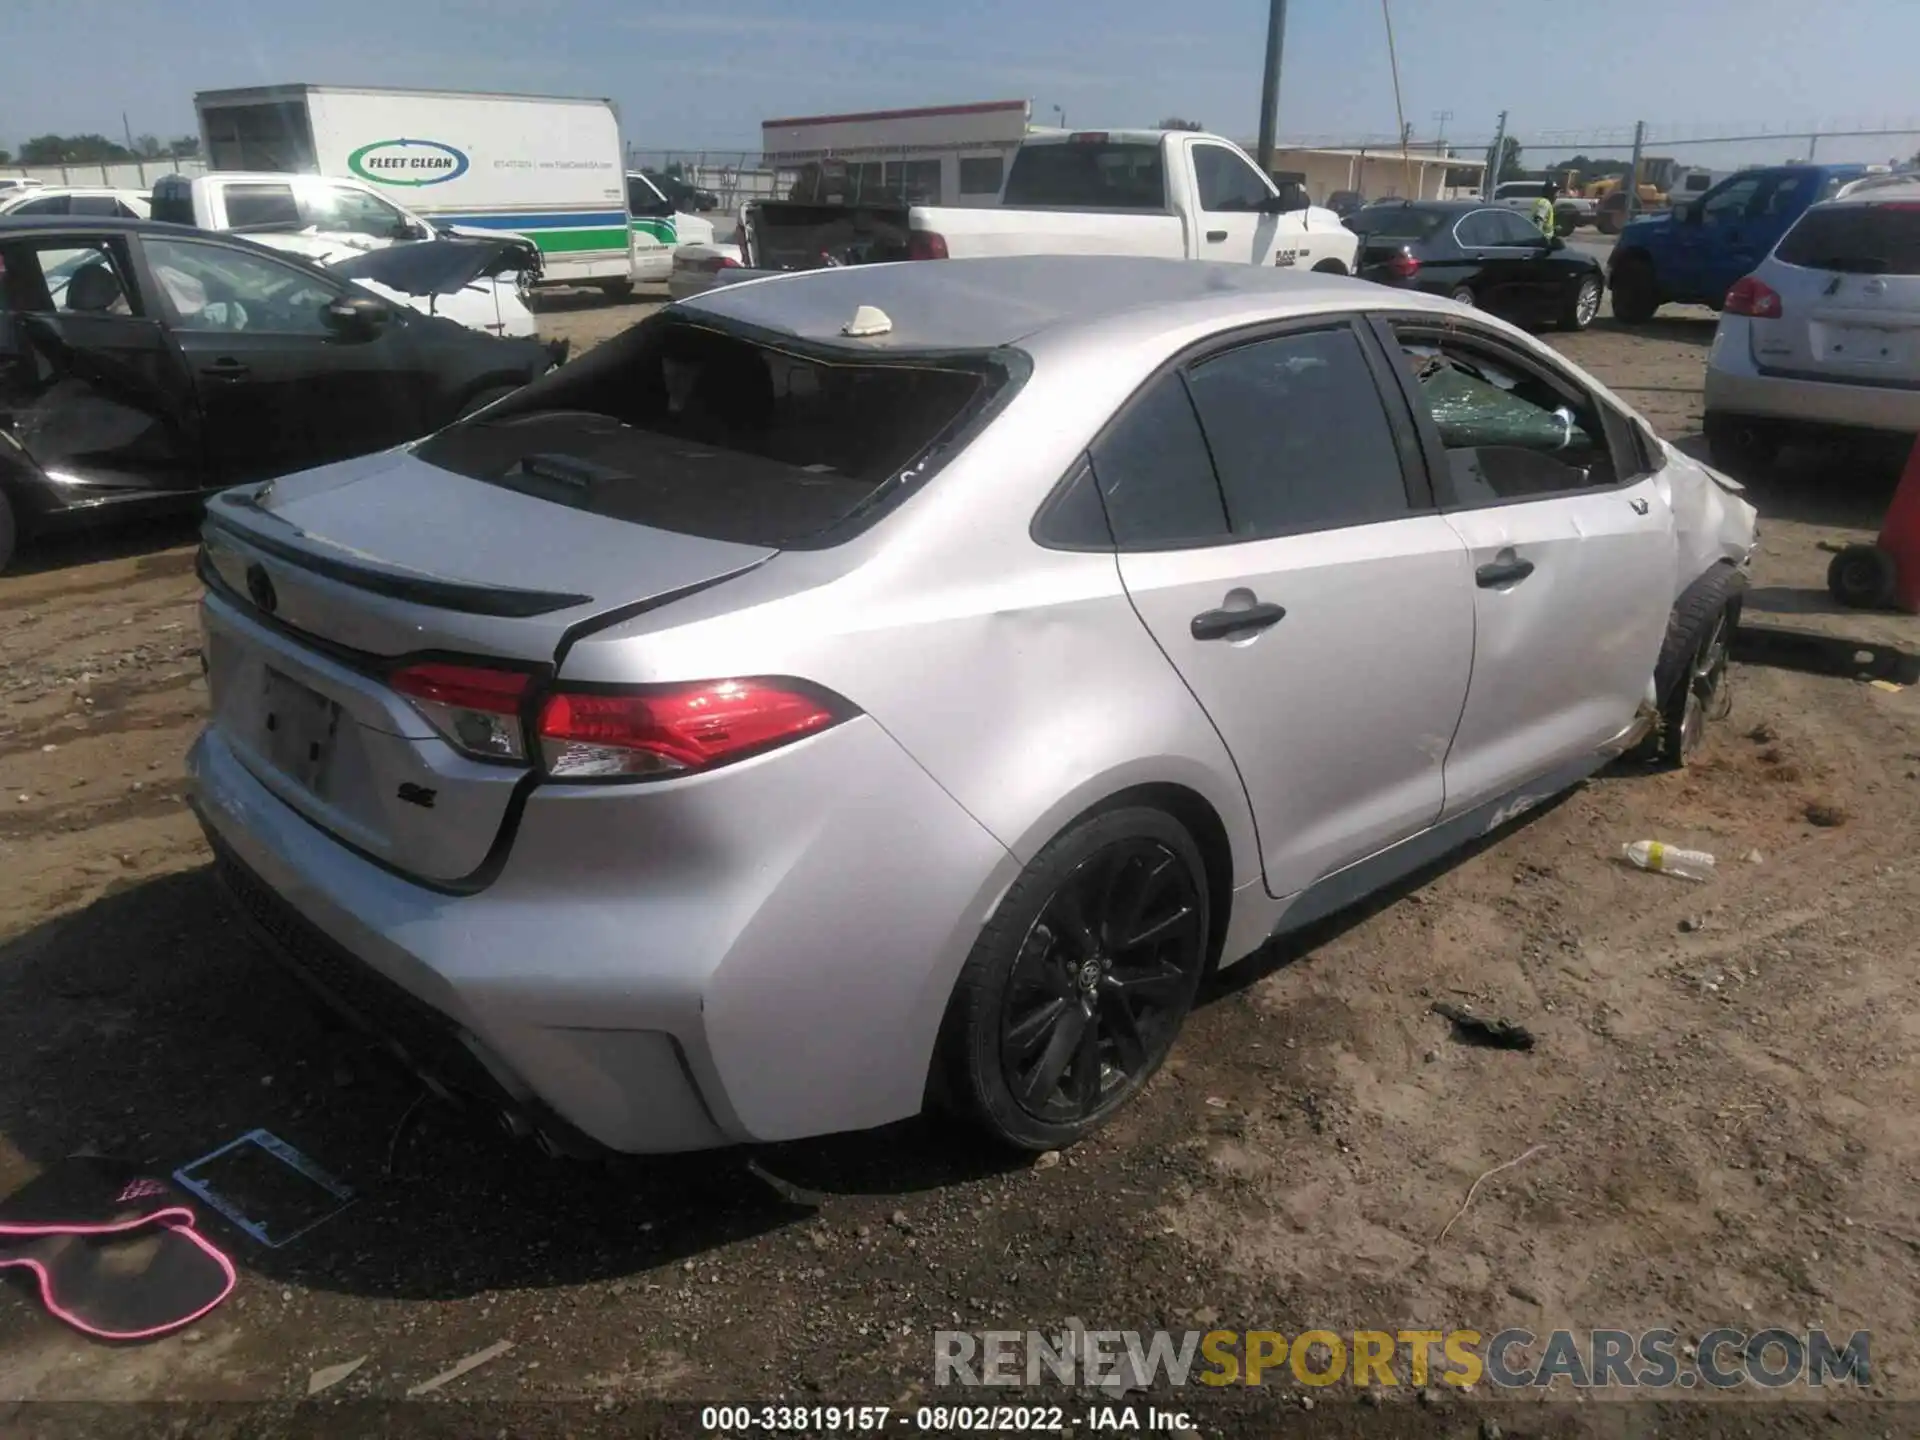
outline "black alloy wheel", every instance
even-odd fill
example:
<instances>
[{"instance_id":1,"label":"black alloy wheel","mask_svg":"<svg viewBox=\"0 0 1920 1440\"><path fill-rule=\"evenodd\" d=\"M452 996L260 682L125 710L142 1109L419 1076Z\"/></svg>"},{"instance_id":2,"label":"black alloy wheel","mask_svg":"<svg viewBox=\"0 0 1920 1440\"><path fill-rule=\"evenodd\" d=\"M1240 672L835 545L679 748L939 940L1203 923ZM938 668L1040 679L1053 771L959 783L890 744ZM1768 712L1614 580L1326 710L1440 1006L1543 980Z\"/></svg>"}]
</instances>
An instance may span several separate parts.
<instances>
[{"instance_id":1,"label":"black alloy wheel","mask_svg":"<svg viewBox=\"0 0 1920 1440\"><path fill-rule=\"evenodd\" d=\"M1015 1099L1035 1120L1076 1127L1097 1118L1122 1094L1138 1087L1163 1059L1187 1010L1202 958L1199 948L1204 912L1194 877L1168 846L1154 840L1137 839L1110 844L1081 863L1054 892L1035 921L1017 958L1002 1007L1000 1047L1004 1077Z\"/></svg>"},{"instance_id":2,"label":"black alloy wheel","mask_svg":"<svg viewBox=\"0 0 1920 1440\"><path fill-rule=\"evenodd\" d=\"M1005 1145L1042 1151L1072 1143L1092 1132L1142 1088L1170 1052L1209 963L1210 916L1204 863L1183 825L1156 808L1125 808L1098 814L1076 824L1041 852L1011 886L982 932L956 986L942 1033L942 1062L936 1073L936 1099L973 1119Z\"/></svg>"}]
</instances>

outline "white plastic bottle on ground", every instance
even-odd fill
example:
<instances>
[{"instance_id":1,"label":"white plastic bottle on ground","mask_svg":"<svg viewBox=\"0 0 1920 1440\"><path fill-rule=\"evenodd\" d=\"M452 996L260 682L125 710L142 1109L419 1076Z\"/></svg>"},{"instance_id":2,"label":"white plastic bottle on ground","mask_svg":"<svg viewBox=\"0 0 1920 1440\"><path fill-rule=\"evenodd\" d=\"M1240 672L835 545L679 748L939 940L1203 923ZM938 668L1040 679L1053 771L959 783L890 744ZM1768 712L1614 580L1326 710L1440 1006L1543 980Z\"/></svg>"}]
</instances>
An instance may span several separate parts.
<instances>
[{"instance_id":1,"label":"white plastic bottle on ground","mask_svg":"<svg viewBox=\"0 0 1920 1440\"><path fill-rule=\"evenodd\" d=\"M1622 847L1626 859L1638 868L1696 881L1711 880L1715 872L1715 857L1707 852L1677 848L1653 840L1640 840Z\"/></svg>"}]
</instances>

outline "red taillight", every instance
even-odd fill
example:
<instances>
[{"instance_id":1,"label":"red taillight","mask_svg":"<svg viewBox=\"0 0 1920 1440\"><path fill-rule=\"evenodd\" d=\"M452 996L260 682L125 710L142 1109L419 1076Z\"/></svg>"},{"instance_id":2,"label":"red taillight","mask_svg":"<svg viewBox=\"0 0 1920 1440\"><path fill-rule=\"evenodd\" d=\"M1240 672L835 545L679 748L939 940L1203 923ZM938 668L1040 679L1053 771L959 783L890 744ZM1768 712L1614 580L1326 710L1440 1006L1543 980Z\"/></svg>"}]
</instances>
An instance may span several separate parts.
<instances>
[{"instance_id":1,"label":"red taillight","mask_svg":"<svg viewBox=\"0 0 1920 1440\"><path fill-rule=\"evenodd\" d=\"M716 273L727 268L740 268L739 262L727 256L718 256L704 262L704 268L710 272Z\"/></svg>"},{"instance_id":2,"label":"red taillight","mask_svg":"<svg viewBox=\"0 0 1920 1440\"><path fill-rule=\"evenodd\" d=\"M948 246L944 236L932 231L914 230L910 235L907 257L911 260L943 260L949 258Z\"/></svg>"},{"instance_id":3,"label":"red taillight","mask_svg":"<svg viewBox=\"0 0 1920 1440\"><path fill-rule=\"evenodd\" d=\"M1779 319L1783 314L1782 299L1778 292L1755 276L1749 275L1737 282L1727 294L1724 305L1725 313L1756 318Z\"/></svg>"},{"instance_id":4,"label":"red taillight","mask_svg":"<svg viewBox=\"0 0 1920 1440\"><path fill-rule=\"evenodd\" d=\"M544 700L536 724L545 771L557 780L660 777L705 769L786 743L827 728L855 712L844 702L794 681L741 679L639 690L553 693Z\"/></svg>"},{"instance_id":5,"label":"red taillight","mask_svg":"<svg viewBox=\"0 0 1920 1440\"><path fill-rule=\"evenodd\" d=\"M407 698L449 744L474 758L525 761L526 751L521 709L533 677L525 673L438 662L411 665L388 676L390 687Z\"/></svg>"},{"instance_id":6,"label":"red taillight","mask_svg":"<svg viewBox=\"0 0 1920 1440\"><path fill-rule=\"evenodd\" d=\"M1421 268L1421 261L1409 252L1404 251L1386 262L1386 268L1390 274L1397 278L1410 279L1416 276Z\"/></svg>"},{"instance_id":7,"label":"red taillight","mask_svg":"<svg viewBox=\"0 0 1920 1440\"><path fill-rule=\"evenodd\" d=\"M1068 138L1070 143L1101 144L1107 143L1109 138L1109 132L1072 132Z\"/></svg>"}]
</instances>

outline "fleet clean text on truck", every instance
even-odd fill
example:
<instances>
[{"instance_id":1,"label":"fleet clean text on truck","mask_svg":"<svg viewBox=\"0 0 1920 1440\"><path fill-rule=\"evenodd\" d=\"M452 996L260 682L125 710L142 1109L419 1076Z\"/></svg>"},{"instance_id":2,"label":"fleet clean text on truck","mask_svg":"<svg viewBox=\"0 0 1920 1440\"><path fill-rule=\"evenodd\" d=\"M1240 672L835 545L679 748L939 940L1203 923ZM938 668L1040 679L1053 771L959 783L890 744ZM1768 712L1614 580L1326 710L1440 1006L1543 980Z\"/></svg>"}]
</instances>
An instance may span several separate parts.
<instances>
[{"instance_id":1,"label":"fleet clean text on truck","mask_svg":"<svg viewBox=\"0 0 1920 1440\"><path fill-rule=\"evenodd\" d=\"M634 234L627 206L624 153L616 108L610 100L289 84L269 87L201 92L194 97L204 154L214 171L278 172L359 179L438 224L515 232L533 241L542 253L546 283L595 284L618 295L632 288Z\"/></svg>"}]
</instances>

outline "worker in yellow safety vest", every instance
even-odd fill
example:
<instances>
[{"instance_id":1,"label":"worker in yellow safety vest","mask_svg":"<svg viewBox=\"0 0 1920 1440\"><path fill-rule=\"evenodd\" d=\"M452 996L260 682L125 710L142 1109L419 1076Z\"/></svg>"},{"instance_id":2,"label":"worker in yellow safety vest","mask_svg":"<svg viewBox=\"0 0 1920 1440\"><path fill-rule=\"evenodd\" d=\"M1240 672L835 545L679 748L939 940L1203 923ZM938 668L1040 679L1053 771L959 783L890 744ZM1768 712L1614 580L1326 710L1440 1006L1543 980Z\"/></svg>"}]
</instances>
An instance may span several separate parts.
<instances>
[{"instance_id":1,"label":"worker in yellow safety vest","mask_svg":"<svg viewBox=\"0 0 1920 1440\"><path fill-rule=\"evenodd\" d=\"M1555 201L1558 192L1555 182L1548 178L1543 185L1542 194L1532 202L1530 217L1533 223L1550 239L1555 233Z\"/></svg>"}]
</instances>

